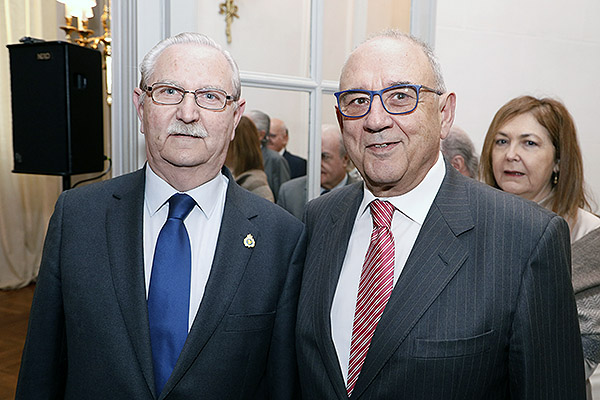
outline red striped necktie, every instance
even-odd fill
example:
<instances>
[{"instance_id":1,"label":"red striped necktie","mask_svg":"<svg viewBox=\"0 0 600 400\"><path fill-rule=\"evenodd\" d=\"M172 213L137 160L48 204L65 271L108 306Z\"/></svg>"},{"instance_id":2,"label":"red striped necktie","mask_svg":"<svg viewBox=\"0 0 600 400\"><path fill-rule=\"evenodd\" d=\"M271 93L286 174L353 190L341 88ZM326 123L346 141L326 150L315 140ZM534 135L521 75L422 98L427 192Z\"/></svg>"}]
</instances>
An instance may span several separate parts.
<instances>
[{"instance_id":1,"label":"red striped necktie","mask_svg":"<svg viewBox=\"0 0 600 400\"><path fill-rule=\"evenodd\" d=\"M347 392L350 397L359 375L369 348L372 337L393 289L395 253L394 239L391 230L391 224L395 207L389 202L376 199L370 203L371 214L373 219L373 229L369 246L365 258L360 278L352 334L349 363L347 386Z\"/></svg>"}]
</instances>

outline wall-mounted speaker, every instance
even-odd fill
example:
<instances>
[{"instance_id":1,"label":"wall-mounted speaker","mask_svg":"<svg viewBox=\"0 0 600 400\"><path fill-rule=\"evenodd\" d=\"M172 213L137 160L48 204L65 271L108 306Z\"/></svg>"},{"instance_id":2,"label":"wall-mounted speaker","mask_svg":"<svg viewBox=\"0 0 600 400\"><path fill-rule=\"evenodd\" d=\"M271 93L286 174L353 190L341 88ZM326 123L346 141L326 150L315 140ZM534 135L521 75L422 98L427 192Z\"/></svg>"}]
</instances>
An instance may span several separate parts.
<instances>
[{"instance_id":1,"label":"wall-mounted speaker","mask_svg":"<svg viewBox=\"0 0 600 400\"><path fill-rule=\"evenodd\" d=\"M58 175L68 176L78 174L102 171L104 166L102 56L99 51L60 41L51 41L8 45L10 60L12 103L14 172L19 173Z\"/></svg>"}]
</instances>

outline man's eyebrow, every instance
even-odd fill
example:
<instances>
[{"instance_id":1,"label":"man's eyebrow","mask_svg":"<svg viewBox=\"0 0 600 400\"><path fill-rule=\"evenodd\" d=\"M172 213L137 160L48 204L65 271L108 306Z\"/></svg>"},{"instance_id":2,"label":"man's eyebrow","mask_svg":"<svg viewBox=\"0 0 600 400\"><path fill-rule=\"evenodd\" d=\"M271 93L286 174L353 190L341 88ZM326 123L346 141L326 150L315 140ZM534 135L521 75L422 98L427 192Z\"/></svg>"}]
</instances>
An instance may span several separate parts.
<instances>
[{"instance_id":1,"label":"man's eyebrow","mask_svg":"<svg viewBox=\"0 0 600 400\"><path fill-rule=\"evenodd\" d=\"M168 79L160 79L162 80L158 80L153 84L165 84L175 86L183 89L185 87L178 82ZM217 86L212 85L208 85L206 86L202 86L198 88L194 89L195 90L220 90L226 92L227 92L224 88Z\"/></svg>"},{"instance_id":2,"label":"man's eyebrow","mask_svg":"<svg viewBox=\"0 0 600 400\"><path fill-rule=\"evenodd\" d=\"M156 81L155 84L166 84L181 87L181 85L174 81L167 79L160 79Z\"/></svg>"},{"instance_id":3,"label":"man's eyebrow","mask_svg":"<svg viewBox=\"0 0 600 400\"><path fill-rule=\"evenodd\" d=\"M388 85L391 86L404 85L409 84L413 84L412 82L408 81L394 81L396 82L392 82Z\"/></svg>"},{"instance_id":4,"label":"man's eyebrow","mask_svg":"<svg viewBox=\"0 0 600 400\"><path fill-rule=\"evenodd\" d=\"M207 86L203 86L199 88L195 89L198 90L218 90L226 92L228 91L223 88L224 87L213 86L215 85L211 85Z\"/></svg>"},{"instance_id":5,"label":"man's eyebrow","mask_svg":"<svg viewBox=\"0 0 600 400\"><path fill-rule=\"evenodd\" d=\"M385 88L394 86L403 85L411 85L415 83L408 81L392 81L394 82L389 82L384 86ZM356 88L350 88L345 90L350 90L361 91L366 90L366 89L358 87L354 87Z\"/></svg>"}]
</instances>

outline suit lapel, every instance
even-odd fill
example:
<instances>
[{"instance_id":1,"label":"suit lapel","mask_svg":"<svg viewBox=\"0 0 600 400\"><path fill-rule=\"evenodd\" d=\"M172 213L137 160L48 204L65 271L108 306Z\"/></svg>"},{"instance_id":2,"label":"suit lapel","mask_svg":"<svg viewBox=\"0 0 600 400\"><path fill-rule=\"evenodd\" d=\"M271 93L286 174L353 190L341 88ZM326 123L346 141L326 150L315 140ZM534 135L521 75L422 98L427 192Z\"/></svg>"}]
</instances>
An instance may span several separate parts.
<instances>
[{"instance_id":1,"label":"suit lapel","mask_svg":"<svg viewBox=\"0 0 600 400\"><path fill-rule=\"evenodd\" d=\"M106 228L108 252L112 277L116 295L125 323L133 347L150 392L154 393L154 381L152 369L152 361L146 300L144 271L143 248L143 215L144 193L144 169L131 175L131 180L125 181L120 190L114 192L106 214Z\"/></svg>"},{"instance_id":2,"label":"suit lapel","mask_svg":"<svg viewBox=\"0 0 600 400\"><path fill-rule=\"evenodd\" d=\"M317 269L320 273L315 288L316 303L323 306L315 310L314 317L314 328L320 352L330 379L339 398L346 398L347 394L337 355L332 338L330 316L332 304L342 266L346 253L355 218L362 198L362 185L355 185L350 188L341 190L345 190L344 196L340 196L340 201L334 204L330 213L329 229L321 231L319 237L314 238L314 243L318 243L320 247L318 253L322 258L318 261L324 266Z\"/></svg>"},{"instance_id":3,"label":"suit lapel","mask_svg":"<svg viewBox=\"0 0 600 400\"><path fill-rule=\"evenodd\" d=\"M161 397L165 397L183 376L192 364L216 330L226 313L233 299L241 280L253 249L244 245L244 239L249 233L256 241L260 241L260 232L250 220L258 214L248 207L252 205L241 198L244 194L231 175L226 173L229 180L227 196L214 258L209 277L201 303L178 361L169 380L166 384Z\"/></svg>"},{"instance_id":4,"label":"suit lapel","mask_svg":"<svg viewBox=\"0 0 600 400\"><path fill-rule=\"evenodd\" d=\"M370 347L352 396L358 398L365 390L395 351L401 345L418 321L443 290L467 259L468 254L467 250L457 236L473 228L474 224L469 209L469 201L464 179L458 176L452 167L446 165L447 174L427 216L400 277L397 282L372 339Z\"/></svg>"}]
</instances>

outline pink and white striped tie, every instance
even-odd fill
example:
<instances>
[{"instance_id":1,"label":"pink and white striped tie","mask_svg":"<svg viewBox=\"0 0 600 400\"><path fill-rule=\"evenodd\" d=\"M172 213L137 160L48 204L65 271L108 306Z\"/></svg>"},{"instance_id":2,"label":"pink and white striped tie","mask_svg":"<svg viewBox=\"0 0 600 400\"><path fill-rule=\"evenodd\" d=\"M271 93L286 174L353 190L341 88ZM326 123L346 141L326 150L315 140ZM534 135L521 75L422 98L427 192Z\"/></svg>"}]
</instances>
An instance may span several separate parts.
<instances>
[{"instance_id":1,"label":"pink and white striped tie","mask_svg":"<svg viewBox=\"0 0 600 400\"><path fill-rule=\"evenodd\" d=\"M353 325L349 363L347 386L348 397L351 395L359 375L369 348L372 337L393 289L395 250L394 240L391 230L391 224L395 207L389 202L377 199L370 203L371 214L373 219L373 229L370 242L361 273Z\"/></svg>"}]
</instances>

